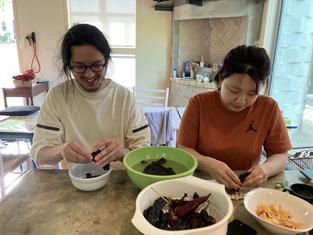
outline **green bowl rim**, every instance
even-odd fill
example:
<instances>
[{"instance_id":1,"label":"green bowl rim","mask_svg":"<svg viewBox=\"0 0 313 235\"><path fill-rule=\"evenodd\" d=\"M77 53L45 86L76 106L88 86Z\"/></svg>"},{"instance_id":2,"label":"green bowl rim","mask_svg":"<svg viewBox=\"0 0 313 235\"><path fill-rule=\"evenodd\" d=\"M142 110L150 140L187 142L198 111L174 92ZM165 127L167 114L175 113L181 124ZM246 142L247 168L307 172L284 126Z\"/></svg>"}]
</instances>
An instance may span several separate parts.
<instances>
[{"instance_id":1,"label":"green bowl rim","mask_svg":"<svg viewBox=\"0 0 313 235\"><path fill-rule=\"evenodd\" d=\"M173 147L165 146L144 146L146 147L141 147L131 151L126 154L123 159L123 164L127 170L128 170L139 175L144 176L149 178L153 178L157 177L161 179L165 179L176 178L180 177L192 172L196 169L198 165L198 161L197 160L193 155L186 151L182 149ZM188 170L178 174L172 175L154 175L148 174L138 171L135 170L126 164L126 159L128 158L129 154L140 150L144 148L152 148L150 147L157 148L162 148L175 149L179 151L181 151L187 154L193 159L194 163L194 165Z\"/></svg>"}]
</instances>

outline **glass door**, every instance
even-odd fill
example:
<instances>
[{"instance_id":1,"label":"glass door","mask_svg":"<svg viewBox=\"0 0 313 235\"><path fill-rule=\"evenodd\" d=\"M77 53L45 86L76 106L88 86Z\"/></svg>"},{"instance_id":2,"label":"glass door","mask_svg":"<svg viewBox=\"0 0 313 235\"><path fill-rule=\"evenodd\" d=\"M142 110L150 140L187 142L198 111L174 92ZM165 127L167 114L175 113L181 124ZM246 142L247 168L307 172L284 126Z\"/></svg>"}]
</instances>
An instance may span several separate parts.
<instances>
[{"instance_id":1,"label":"glass door","mask_svg":"<svg viewBox=\"0 0 313 235\"><path fill-rule=\"evenodd\" d=\"M269 93L279 104L286 122L292 141L294 147L313 146L313 1L293 0L286 0L282 2L281 16L273 66L272 76Z\"/></svg>"}]
</instances>

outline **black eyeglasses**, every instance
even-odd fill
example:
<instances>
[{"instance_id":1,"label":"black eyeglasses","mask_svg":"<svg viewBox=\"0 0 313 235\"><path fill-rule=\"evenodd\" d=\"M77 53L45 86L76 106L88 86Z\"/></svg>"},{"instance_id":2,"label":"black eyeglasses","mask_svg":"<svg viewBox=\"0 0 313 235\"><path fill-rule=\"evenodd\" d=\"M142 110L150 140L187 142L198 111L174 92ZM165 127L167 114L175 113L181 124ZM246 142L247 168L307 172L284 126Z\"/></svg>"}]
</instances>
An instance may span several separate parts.
<instances>
[{"instance_id":1,"label":"black eyeglasses","mask_svg":"<svg viewBox=\"0 0 313 235\"><path fill-rule=\"evenodd\" d=\"M71 68L74 72L79 73L83 73L88 69L86 68L90 68L93 72L101 72L104 68L106 64L105 63L101 64L99 63L95 63L89 66L82 64L75 64L71 66Z\"/></svg>"}]
</instances>

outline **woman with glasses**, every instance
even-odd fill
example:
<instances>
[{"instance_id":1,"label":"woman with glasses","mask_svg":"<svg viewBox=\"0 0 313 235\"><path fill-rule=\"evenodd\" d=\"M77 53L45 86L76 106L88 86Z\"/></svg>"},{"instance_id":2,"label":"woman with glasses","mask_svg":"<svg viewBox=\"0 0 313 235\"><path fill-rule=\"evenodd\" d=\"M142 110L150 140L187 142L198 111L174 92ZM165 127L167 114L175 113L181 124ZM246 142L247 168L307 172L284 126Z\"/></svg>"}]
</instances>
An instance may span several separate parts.
<instances>
[{"instance_id":1,"label":"woman with glasses","mask_svg":"<svg viewBox=\"0 0 313 235\"><path fill-rule=\"evenodd\" d=\"M205 171L218 181L232 188L259 186L266 182L268 177L275 175L284 169L287 161L287 151L292 148L281 112L276 102L270 97L259 95L259 91L266 82L270 72L270 60L264 48L243 45L230 50L224 59L222 67L214 77L218 90L199 94L191 98L182 118L177 139L178 145L198 158L199 169ZM242 182L233 170L241 170L251 172ZM266 153L266 159L264 163L260 163L262 147Z\"/></svg>"},{"instance_id":2,"label":"woman with glasses","mask_svg":"<svg viewBox=\"0 0 313 235\"><path fill-rule=\"evenodd\" d=\"M142 111L136 104L130 91L106 77L107 66L111 59L110 55L111 50L107 41L101 31L92 25L84 24L79 24L70 28L64 36L61 46L60 57L62 64L62 75L66 76L66 81L51 89L42 105L35 131L31 154L33 159L39 167L44 166L53 166L60 162L62 167L67 167L67 163L87 163L93 161L102 167L113 161L121 160L126 153L132 149L143 146L150 145L150 133L147 122ZM97 154L90 154L96 152Z\"/></svg>"}]
</instances>

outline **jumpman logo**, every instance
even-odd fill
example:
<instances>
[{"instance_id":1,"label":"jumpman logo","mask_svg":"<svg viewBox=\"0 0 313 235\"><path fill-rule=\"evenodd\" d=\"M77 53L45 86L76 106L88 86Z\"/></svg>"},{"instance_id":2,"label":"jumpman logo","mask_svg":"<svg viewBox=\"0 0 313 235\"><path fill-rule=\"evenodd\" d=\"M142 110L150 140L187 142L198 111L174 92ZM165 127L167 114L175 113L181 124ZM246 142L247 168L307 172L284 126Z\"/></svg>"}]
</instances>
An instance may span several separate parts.
<instances>
[{"instance_id":1,"label":"jumpman logo","mask_svg":"<svg viewBox=\"0 0 313 235\"><path fill-rule=\"evenodd\" d=\"M248 130L246 130L246 132L253 131L254 132L258 132L253 126L254 121L252 120L251 124L249 126Z\"/></svg>"}]
</instances>

